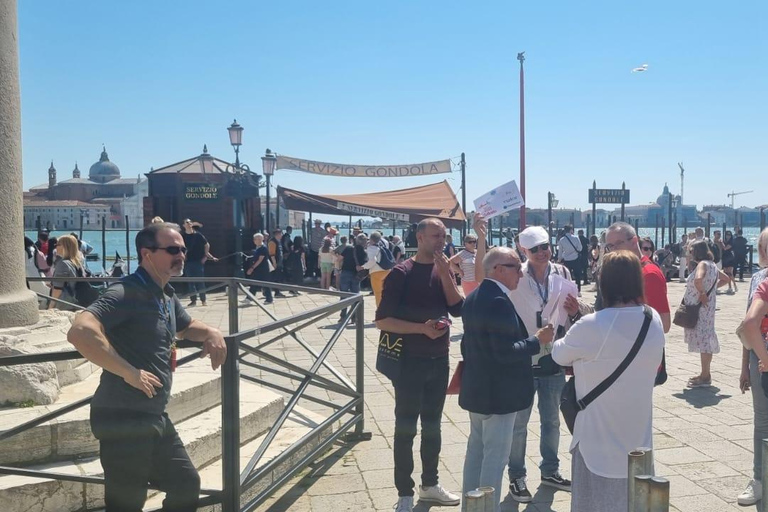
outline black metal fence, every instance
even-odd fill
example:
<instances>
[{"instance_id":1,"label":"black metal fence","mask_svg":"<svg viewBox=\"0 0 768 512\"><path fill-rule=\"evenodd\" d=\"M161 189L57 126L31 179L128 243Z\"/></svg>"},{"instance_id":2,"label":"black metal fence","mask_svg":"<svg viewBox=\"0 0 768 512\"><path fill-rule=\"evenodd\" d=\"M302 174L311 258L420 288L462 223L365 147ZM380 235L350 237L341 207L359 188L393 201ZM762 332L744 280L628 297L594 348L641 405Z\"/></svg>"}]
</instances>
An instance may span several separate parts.
<instances>
[{"instance_id":1,"label":"black metal fence","mask_svg":"<svg viewBox=\"0 0 768 512\"><path fill-rule=\"evenodd\" d=\"M360 294L356 294L235 278L173 278L174 283L204 282L208 292L226 288L230 333L224 337L229 355L222 367L221 400L222 420L222 489L202 489L199 507L220 504L223 512L244 512L254 510L278 489L343 436L350 442L370 439L371 435L364 428L364 300ZM241 379L290 395L283 409L244 468L240 468L240 383ZM295 291L338 297L340 301L310 309L280 320L257 302L246 286L268 287L284 291ZM260 465L264 456L297 404L302 399L323 405L332 410L330 415L274 458ZM355 324L355 383L351 381L329 363L327 358L352 319ZM320 351L314 349L299 336L300 331L346 309L346 313ZM83 476L0 465L0 474L23 476L102 485L105 479L97 476ZM314 359L308 370L270 354L264 349L276 342L291 339ZM0 433L0 442L89 404L93 396L80 400ZM77 350L0 357L0 366L51 362L83 358ZM238 299L240 294L253 300L270 318L270 322L251 329L240 330ZM324 389L344 397L341 404L314 396L308 391L312 388ZM290 379L298 384L295 390L270 381L264 374ZM68 278L67 281L101 283L118 281L118 278ZM177 366L182 366L200 357L200 349L178 359ZM240 365L262 371L262 378L241 374ZM178 348L196 348L201 344L185 340L177 340ZM279 468L279 474L255 490L254 486ZM271 339L254 344L254 337L271 334ZM332 378L317 374L321 368L327 369ZM78 308L82 307L58 299L46 298ZM28 281L49 281L51 278L28 278ZM268 361L278 369L263 363Z\"/></svg>"}]
</instances>

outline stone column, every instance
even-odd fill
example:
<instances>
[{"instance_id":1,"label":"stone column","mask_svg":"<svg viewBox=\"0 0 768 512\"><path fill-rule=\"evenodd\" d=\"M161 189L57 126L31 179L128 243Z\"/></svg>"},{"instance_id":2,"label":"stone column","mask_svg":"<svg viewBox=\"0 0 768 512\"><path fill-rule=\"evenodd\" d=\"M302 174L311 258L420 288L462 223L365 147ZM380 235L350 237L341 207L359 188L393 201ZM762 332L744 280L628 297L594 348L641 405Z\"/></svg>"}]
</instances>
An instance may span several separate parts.
<instances>
[{"instance_id":1,"label":"stone column","mask_svg":"<svg viewBox=\"0 0 768 512\"><path fill-rule=\"evenodd\" d=\"M23 187L21 157L21 137L20 92L18 62L17 0L0 0L0 182L3 188L0 203L0 287L0 328L34 324L38 321L37 296L26 287L23 242Z\"/></svg>"}]
</instances>

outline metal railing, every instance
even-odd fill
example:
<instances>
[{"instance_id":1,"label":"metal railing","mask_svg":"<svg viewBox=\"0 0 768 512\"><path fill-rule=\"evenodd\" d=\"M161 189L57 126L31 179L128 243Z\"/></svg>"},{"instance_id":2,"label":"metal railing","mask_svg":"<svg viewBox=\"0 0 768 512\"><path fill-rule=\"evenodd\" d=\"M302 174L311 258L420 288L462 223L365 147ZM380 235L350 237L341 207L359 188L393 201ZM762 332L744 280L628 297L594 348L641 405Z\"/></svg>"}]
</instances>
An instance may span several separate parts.
<instances>
[{"instance_id":1,"label":"metal railing","mask_svg":"<svg viewBox=\"0 0 768 512\"><path fill-rule=\"evenodd\" d=\"M212 282L206 292L226 287L228 306L229 334L224 337L229 355L222 366L221 387L222 434L222 489L202 489L199 507L220 504L223 512L244 512L254 510L278 489L343 436L350 442L371 439L371 433L364 430L364 300L363 295L298 286L236 278L173 278L172 283ZM240 468L240 379L290 394L283 409L244 468ZM332 410L330 415L295 442L264 464L259 464L297 404L301 399L322 405ZM339 301L300 312L286 318L278 319L245 288L250 285L275 289L338 297ZM326 360L351 320L355 322L355 380L354 384ZM320 352L314 349L300 337L300 331L344 309L348 309ZM82 476L0 465L0 474L12 475L104 485L104 478L96 476ZM307 351L313 360L308 370L267 353L265 349L276 342L290 339ZM90 396L55 410L0 433L0 442L89 404L94 397ZM77 350L0 357L0 366L60 361L83 358ZM241 331L238 300L240 293L249 298L271 318L269 323ZM345 402L337 403L311 395L309 388L317 388L342 396ZM294 390L263 378L264 373L298 382ZM245 493L279 468L278 473L243 503ZM68 282L84 282L101 283L119 281L119 278L66 278ZM200 349L177 360L178 367L200 357ZM262 371L262 378L241 374L240 365ZM185 340L177 340L178 348L195 348L201 344ZM251 340L262 335L273 335L270 339L252 345ZM38 294L42 297L83 310L78 305ZM321 368L329 372L332 378L317 374ZM28 278L28 281L50 281L50 278Z\"/></svg>"}]
</instances>

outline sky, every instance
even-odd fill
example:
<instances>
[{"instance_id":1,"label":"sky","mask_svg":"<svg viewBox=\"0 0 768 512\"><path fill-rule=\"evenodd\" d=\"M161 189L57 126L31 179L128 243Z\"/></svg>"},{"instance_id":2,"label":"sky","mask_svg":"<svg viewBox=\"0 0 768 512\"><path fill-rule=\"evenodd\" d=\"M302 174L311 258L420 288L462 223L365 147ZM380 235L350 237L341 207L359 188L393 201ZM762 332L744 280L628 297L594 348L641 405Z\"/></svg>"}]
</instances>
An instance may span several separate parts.
<instances>
[{"instance_id":1,"label":"sky","mask_svg":"<svg viewBox=\"0 0 768 512\"><path fill-rule=\"evenodd\" d=\"M599 188L620 188L625 181L633 205L654 202L666 182L679 194L681 161L685 168L685 204L730 204L727 192L755 190L736 197L735 206L768 204L768 2L753 0L726 3L709 1L584 2L334 1L146 1L123 2L19 0L19 26L24 188L47 183L47 169L53 160L60 180L69 178L76 161L83 174L99 157L103 143L125 178L198 155L205 143L216 158L234 160L226 129L235 118L245 128L240 159L259 172L265 148L294 157L348 164L408 164L467 156L467 203L495 187L520 176L519 77L518 52L525 51L526 197L529 208L544 208L551 190L564 208L588 208L587 191L595 180ZM344 178L278 170L272 183L313 193L357 193L406 188L447 179L460 198L460 173L404 178ZM647 62L647 73L630 73L631 69Z\"/></svg>"}]
</instances>

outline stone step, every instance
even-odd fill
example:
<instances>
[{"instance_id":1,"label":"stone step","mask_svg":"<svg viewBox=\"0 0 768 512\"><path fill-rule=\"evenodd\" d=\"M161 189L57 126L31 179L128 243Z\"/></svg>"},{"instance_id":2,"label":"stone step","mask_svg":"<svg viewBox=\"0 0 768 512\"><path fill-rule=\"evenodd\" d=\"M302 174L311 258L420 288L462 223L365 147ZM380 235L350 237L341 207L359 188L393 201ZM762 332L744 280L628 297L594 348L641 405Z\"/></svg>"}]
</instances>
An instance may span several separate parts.
<instances>
[{"instance_id":1,"label":"stone step","mask_svg":"<svg viewBox=\"0 0 768 512\"><path fill-rule=\"evenodd\" d=\"M39 426L0 442L0 464L11 465L26 465L94 455L98 450L98 444L91 434L89 420L89 407L85 406ZM180 367L174 376L171 399L167 410L174 422L179 422L220 404L221 386L220 372L211 371L209 361L200 359ZM99 382L101 371L97 371L82 381L64 388L57 402L51 405L17 409L8 408L0 409L0 431L4 431L93 394ZM89 367L81 365L84 369L88 371Z\"/></svg>"},{"instance_id":2,"label":"stone step","mask_svg":"<svg viewBox=\"0 0 768 512\"><path fill-rule=\"evenodd\" d=\"M103 486L16 476L0 476L0 511L51 512L75 512L103 508ZM192 460L197 467L205 467L219 458L221 453L221 407L217 406L176 424L176 428ZM241 441L246 443L263 434L273 423L283 409L284 401L281 396L248 383L241 383L241 402L240 409ZM77 475L102 476L102 469L98 457L55 462L33 467L33 469L45 470Z\"/></svg>"},{"instance_id":3,"label":"stone step","mask_svg":"<svg viewBox=\"0 0 768 512\"><path fill-rule=\"evenodd\" d=\"M68 386L84 380L89 376L97 371L99 367L83 358L79 359L54 362L57 370L57 374L60 386Z\"/></svg>"},{"instance_id":4,"label":"stone step","mask_svg":"<svg viewBox=\"0 0 768 512\"><path fill-rule=\"evenodd\" d=\"M300 407L295 407L293 411L271 444L257 467L262 467L312 430L316 426L320 424L326 418ZM215 489L222 489L222 463L219 458L217 461L200 470L202 488ZM281 464L241 496L241 506L272 482L285 474L288 468ZM265 434L241 446L240 470L244 469L266 435ZM326 431L316 433L311 443L295 455L291 460L296 460L306 454L329 436L330 432ZM149 510L161 509L164 493L158 492L147 500L144 509ZM220 511L220 506L200 507L197 512L216 512Z\"/></svg>"}]
</instances>

